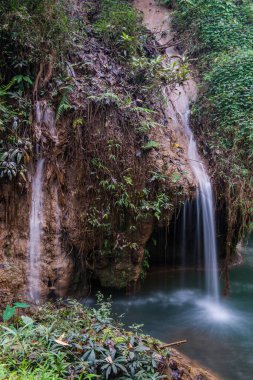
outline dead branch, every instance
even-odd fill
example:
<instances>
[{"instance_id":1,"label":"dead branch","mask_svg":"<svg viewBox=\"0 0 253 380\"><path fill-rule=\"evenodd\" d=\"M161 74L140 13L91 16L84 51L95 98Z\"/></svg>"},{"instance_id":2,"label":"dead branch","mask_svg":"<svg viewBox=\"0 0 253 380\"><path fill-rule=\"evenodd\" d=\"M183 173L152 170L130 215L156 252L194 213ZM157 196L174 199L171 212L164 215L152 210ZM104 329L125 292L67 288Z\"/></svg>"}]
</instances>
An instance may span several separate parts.
<instances>
[{"instance_id":1,"label":"dead branch","mask_svg":"<svg viewBox=\"0 0 253 380\"><path fill-rule=\"evenodd\" d=\"M179 345L187 343L187 340L183 340L181 341L174 342L167 344L166 344L159 346L159 349L164 349L170 347Z\"/></svg>"}]
</instances>

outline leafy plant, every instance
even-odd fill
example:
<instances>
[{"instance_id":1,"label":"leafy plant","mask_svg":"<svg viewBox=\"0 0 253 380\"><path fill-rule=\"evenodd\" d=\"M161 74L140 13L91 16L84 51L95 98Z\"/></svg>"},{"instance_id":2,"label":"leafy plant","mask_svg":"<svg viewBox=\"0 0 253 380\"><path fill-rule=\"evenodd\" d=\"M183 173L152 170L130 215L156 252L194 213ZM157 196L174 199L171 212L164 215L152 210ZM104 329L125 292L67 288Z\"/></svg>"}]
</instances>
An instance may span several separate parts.
<instances>
[{"instance_id":1,"label":"leafy plant","mask_svg":"<svg viewBox=\"0 0 253 380\"><path fill-rule=\"evenodd\" d=\"M177 61L170 62L166 57L160 55L150 58L143 55L139 56L133 56L131 64L132 73L135 82L142 85L145 90L149 91L152 89L159 89L163 85L168 85L174 87L178 83L183 83L187 79L189 71L187 61L184 59Z\"/></svg>"},{"instance_id":2,"label":"leafy plant","mask_svg":"<svg viewBox=\"0 0 253 380\"><path fill-rule=\"evenodd\" d=\"M13 318L14 315L16 310L19 309L28 308L29 306L29 305L24 303L16 302L13 306L7 305L3 313L3 320L4 322L8 322L9 320Z\"/></svg>"},{"instance_id":3,"label":"leafy plant","mask_svg":"<svg viewBox=\"0 0 253 380\"><path fill-rule=\"evenodd\" d=\"M26 165L29 161L29 155L31 151L31 143L29 139L22 140L18 138L18 142L13 145L10 149L6 151L2 148L0 151L1 156L0 157L0 179L5 177L11 180L19 174L25 182L26 180L25 174L26 170Z\"/></svg>"},{"instance_id":4,"label":"leafy plant","mask_svg":"<svg viewBox=\"0 0 253 380\"><path fill-rule=\"evenodd\" d=\"M127 373L127 369L125 365L127 363L127 359L123 356L120 356L116 357L116 350L113 350L109 356L107 356L104 360L100 360L102 365L101 370L105 376L106 380L110 378L111 376L115 377L121 373ZM104 363L105 360L106 364L102 364Z\"/></svg>"},{"instance_id":5,"label":"leafy plant","mask_svg":"<svg viewBox=\"0 0 253 380\"><path fill-rule=\"evenodd\" d=\"M17 1L2 0L0 6L0 43L2 48L1 65L4 70L10 65L15 71L19 70L22 76L25 68L27 73L34 63L51 62L53 54L63 52L68 40L69 24L65 5L63 0L56 0L52 1L46 0L38 1L25 0L21 2Z\"/></svg>"},{"instance_id":6,"label":"leafy plant","mask_svg":"<svg viewBox=\"0 0 253 380\"><path fill-rule=\"evenodd\" d=\"M105 380L113 378L124 379L139 379L143 370L146 374L146 379L163 379L153 347L154 341L148 344L149 338L136 332L127 332L113 321L110 314L111 301L104 301L103 296L98 296L99 307L95 309L89 309L71 300L64 304L58 301L56 307L49 304L43 305L32 318L25 316L15 320L11 327L3 326L0 332L0 377L7 378L29 379L42 378L46 380L67 378L78 379L98 379Z\"/></svg>"},{"instance_id":7,"label":"leafy plant","mask_svg":"<svg viewBox=\"0 0 253 380\"><path fill-rule=\"evenodd\" d=\"M148 142L142 146L142 149L145 151L149 151L153 149L158 149L159 147L159 143L155 141L152 140Z\"/></svg>"}]
</instances>

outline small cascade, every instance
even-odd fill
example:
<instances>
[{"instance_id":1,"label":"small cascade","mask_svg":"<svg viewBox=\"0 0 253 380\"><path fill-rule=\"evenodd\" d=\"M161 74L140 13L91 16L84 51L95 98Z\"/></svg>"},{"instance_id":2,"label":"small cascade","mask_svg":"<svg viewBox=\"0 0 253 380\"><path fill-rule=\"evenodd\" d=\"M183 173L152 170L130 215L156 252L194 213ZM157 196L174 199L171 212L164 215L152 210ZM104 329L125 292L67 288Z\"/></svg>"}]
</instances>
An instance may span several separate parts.
<instances>
[{"instance_id":1,"label":"small cascade","mask_svg":"<svg viewBox=\"0 0 253 380\"><path fill-rule=\"evenodd\" d=\"M41 293L40 282L42 243L44 212L44 193L43 189L44 175L44 168L45 160L41 155L41 150L39 142L41 141L42 132L41 128L43 119L43 103L38 101L35 105L35 114L36 118L35 131L35 135L37 143L36 146L36 153L38 158L34 175L32 181L32 186L31 207L29 223L29 264L28 266L29 270L28 277L29 297L34 302L39 302Z\"/></svg>"},{"instance_id":2,"label":"small cascade","mask_svg":"<svg viewBox=\"0 0 253 380\"><path fill-rule=\"evenodd\" d=\"M216 237L216 232L214 210L214 205L212 187L210 179L198 153L196 142L190 127L190 111L188 110L183 116L183 120L186 133L189 139L188 155L193 172L198 182L199 186L196 198L197 224L196 233L198 249L202 244L201 240L203 240L203 246L205 266L206 276L206 281L207 293L217 301L219 297L218 272ZM187 202L185 207L187 207Z\"/></svg>"},{"instance_id":3,"label":"small cascade","mask_svg":"<svg viewBox=\"0 0 253 380\"><path fill-rule=\"evenodd\" d=\"M45 162L43 158L40 158L37 163L35 174L32 181L32 205L30 215L29 228L30 226L29 243L29 295L32 301L38 302L40 298L40 268L41 246L42 231L43 217L43 185L44 163Z\"/></svg>"},{"instance_id":4,"label":"small cascade","mask_svg":"<svg viewBox=\"0 0 253 380\"><path fill-rule=\"evenodd\" d=\"M29 297L35 303L39 303L40 299L47 294L49 296L61 295L62 289L66 288L67 280L66 269L71 267L70 261L62 255L61 224L61 210L59 205L58 192L58 184L56 181L52 188L49 186L44 190L45 170L45 152L41 146L46 147L49 142L51 150L58 142L58 135L55 123L55 111L48 105L46 101L42 100L35 103L35 116L34 131L36 142L36 151L37 161L34 175L32 181L32 198L30 215L29 244L29 271L28 275ZM47 273L42 273L41 267L44 267L50 263ZM47 226L47 232L43 233L43 225ZM43 249L47 243L48 245L47 250Z\"/></svg>"}]
</instances>

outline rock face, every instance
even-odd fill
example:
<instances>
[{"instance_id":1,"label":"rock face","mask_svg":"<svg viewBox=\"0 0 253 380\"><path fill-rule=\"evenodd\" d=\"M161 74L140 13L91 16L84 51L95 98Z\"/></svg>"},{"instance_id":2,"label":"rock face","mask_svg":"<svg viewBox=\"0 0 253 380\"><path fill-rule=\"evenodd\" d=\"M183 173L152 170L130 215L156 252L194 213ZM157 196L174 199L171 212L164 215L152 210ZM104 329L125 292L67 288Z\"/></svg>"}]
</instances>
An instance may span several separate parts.
<instances>
[{"instance_id":1,"label":"rock face","mask_svg":"<svg viewBox=\"0 0 253 380\"><path fill-rule=\"evenodd\" d=\"M90 275L99 280L102 286L122 288L133 288L141 276L145 247L159 218L161 224L169 223L178 200L183 200L195 190L196 184L187 157L187 141L182 124L182 114L195 93L194 84L191 79L183 86L176 87L173 92L169 87L164 88L164 96L168 99L165 105L156 98L149 100L149 106L157 108L153 123L156 127L152 128L148 136L139 136L134 127L147 119L140 113L136 114L120 102L129 84L123 68L115 59L112 53L91 36L82 49L73 54L72 61L78 68L70 72L74 89L70 96L73 110L60 118L55 109L49 105L51 99L41 99L34 104L32 128L35 145L39 146L40 156L45 159L42 183L43 195L43 216L40 221L41 241L39 292L41 297L65 296L72 290L84 285ZM32 179L36 169L36 158L29 168L27 187L21 191L17 186L5 184L1 187L0 200L0 273L1 300L5 303L20 298L29 298L28 277L35 275L29 272L29 221L32 206ZM152 3L153 14L152 18L145 16L144 20L152 31L161 24L161 34L167 33L161 43L166 44L171 38L165 15L160 14ZM143 144L155 140L160 149L142 150ZM145 98L137 93L133 106L145 105ZM135 3L140 10L149 9L145 1ZM167 52L169 61L176 52L171 50ZM107 95L111 87L118 94ZM92 60L93 65L87 65Z\"/></svg>"},{"instance_id":2,"label":"rock face","mask_svg":"<svg viewBox=\"0 0 253 380\"><path fill-rule=\"evenodd\" d=\"M28 234L28 219L29 201L26 193L21 193L11 185L5 184L1 186L0 195L0 295L1 303L5 304L11 299L23 296L26 279L25 273L26 265Z\"/></svg>"}]
</instances>

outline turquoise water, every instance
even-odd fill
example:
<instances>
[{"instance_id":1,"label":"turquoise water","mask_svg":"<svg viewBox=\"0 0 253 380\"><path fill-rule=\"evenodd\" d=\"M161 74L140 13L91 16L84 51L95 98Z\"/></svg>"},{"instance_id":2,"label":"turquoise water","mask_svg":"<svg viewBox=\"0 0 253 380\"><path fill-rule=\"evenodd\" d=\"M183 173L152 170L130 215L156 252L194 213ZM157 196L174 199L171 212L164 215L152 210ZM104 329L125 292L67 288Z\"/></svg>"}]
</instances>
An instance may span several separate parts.
<instances>
[{"instance_id":1,"label":"turquoise water","mask_svg":"<svg viewBox=\"0 0 253 380\"><path fill-rule=\"evenodd\" d=\"M244 263L239 267L233 269L231 273L231 293L229 297L222 299L218 305L206 297L203 290L205 281L203 272L188 271L184 273L180 272L170 272L158 270L150 273L138 294L134 296L113 295L113 310L118 314L124 313L123 321L128 326L134 323L144 324L143 331L166 342L170 342L187 339L188 343L181 346L180 350L192 358L197 360L200 364L209 368L227 380L253 380L253 238L244 251Z\"/></svg>"}]
</instances>

